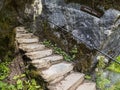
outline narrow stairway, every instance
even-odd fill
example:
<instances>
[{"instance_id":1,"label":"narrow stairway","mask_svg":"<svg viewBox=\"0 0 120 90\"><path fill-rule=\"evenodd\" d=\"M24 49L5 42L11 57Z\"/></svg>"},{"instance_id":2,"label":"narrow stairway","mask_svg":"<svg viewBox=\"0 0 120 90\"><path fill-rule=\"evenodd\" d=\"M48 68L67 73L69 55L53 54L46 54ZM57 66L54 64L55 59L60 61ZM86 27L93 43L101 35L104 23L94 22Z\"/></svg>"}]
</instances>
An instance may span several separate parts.
<instances>
[{"instance_id":1,"label":"narrow stairway","mask_svg":"<svg viewBox=\"0 0 120 90\"><path fill-rule=\"evenodd\" d=\"M16 41L19 49L20 49L26 52L25 54L27 58L31 59L31 64L38 69L39 72L38 72L41 77L49 84L47 87L50 90L96 90L96 84L93 82L87 82L84 80L84 76L86 76L82 73L73 71L73 67L74 67L72 63L65 62L63 59L63 56L54 54L52 49L50 49L46 47L40 42L39 43L39 38L35 36L31 33L30 33L23 27L17 27L15 28L16 34Z\"/></svg>"}]
</instances>

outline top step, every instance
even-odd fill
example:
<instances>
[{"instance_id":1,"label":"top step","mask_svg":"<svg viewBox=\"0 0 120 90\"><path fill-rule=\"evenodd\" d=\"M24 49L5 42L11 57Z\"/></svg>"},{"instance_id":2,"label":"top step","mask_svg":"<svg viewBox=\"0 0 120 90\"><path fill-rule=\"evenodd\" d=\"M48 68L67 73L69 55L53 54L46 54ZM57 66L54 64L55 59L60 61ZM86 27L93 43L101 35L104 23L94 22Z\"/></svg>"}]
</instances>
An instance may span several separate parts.
<instances>
[{"instance_id":1,"label":"top step","mask_svg":"<svg viewBox=\"0 0 120 90\"><path fill-rule=\"evenodd\" d=\"M16 33L26 33L29 32L25 30L25 27L16 27L15 29Z\"/></svg>"}]
</instances>

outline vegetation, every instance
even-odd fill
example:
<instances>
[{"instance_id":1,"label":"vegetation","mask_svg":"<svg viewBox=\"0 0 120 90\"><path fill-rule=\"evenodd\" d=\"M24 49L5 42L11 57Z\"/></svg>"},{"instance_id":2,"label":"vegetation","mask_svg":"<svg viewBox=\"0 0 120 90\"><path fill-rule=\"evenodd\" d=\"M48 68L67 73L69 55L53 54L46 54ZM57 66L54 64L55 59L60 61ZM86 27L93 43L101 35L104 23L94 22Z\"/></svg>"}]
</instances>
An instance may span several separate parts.
<instances>
[{"instance_id":1,"label":"vegetation","mask_svg":"<svg viewBox=\"0 0 120 90\"><path fill-rule=\"evenodd\" d=\"M111 71L120 73L120 65L114 62L108 67L108 70L112 70ZM118 56L116 60L119 62L120 62L120 56Z\"/></svg>"},{"instance_id":2,"label":"vegetation","mask_svg":"<svg viewBox=\"0 0 120 90\"><path fill-rule=\"evenodd\" d=\"M5 63L1 63L0 66L0 90L43 90L40 85L38 85L36 81L34 81L36 80L29 77L29 79L25 78L28 77L26 75L28 71L27 70L26 74L17 75L12 78L17 82L14 84L9 84L4 82L4 79L7 78L8 74L9 76L10 70L8 67L9 63L7 62Z\"/></svg>"},{"instance_id":3,"label":"vegetation","mask_svg":"<svg viewBox=\"0 0 120 90\"><path fill-rule=\"evenodd\" d=\"M31 79L31 80L24 80L23 82L21 79L18 78L21 78L25 76L24 74L19 76L15 76L15 78L14 79L18 80L16 81L16 84L14 85L13 84L8 84L1 81L0 81L0 90L43 90L43 89L41 89L41 87L36 82L34 79ZM16 77L18 77L16 78Z\"/></svg>"},{"instance_id":4,"label":"vegetation","mask_svg":"<svg viewBox=\"0 0 120 90\"><path fill-rule=\"evenodd\" d=\"M104 70L109 70L114 71L112 72L117 72L118 73L119 72L120 74L119 70L120 72L120 65L114 62L108 67L105 69L104 69L105 67L104 59L105 59L102 55L99 59L98 65L97 68L98 69L96 73L98 75L96 77L98 78L96 79L97 87L101 90L120 90L120 81L118 82L117 82L111 86L109 86L111 82L111 81L108 76L106 79L103 75ZM119 61L120 61L120 56L118 56L116 60Z\"/></svg>"},{"instance_id":5,"label":"vegetation","mask_svg":"<svg viewBox=\"0 0 120 90\"><path fill-rule=\"evenodd\" d=\"M5 79L8 75L10 70L9 69L7 66L8 66L8 63L7 62L4 62L0 63L0 80L1 80Z\"/></svg>"},{"instance_id":6,"label":"vegetation","mask_svg":"<svg viewBox=\"0 0 120 90\"><path fill-rule=\"evenodd\" d=\"M58 48L56 44L52 44L51 41L47 40L45 40L44 39L43 44L48 47L52 47L54 49L54 53L57 54L59 54L63 56L64 58L64 60L69 61L70 61L74 60L77 52L78 52L76 47L74 46L72 50L69 52L71 52L71 56L69 55L60 48L59 47Z\"/></svg>"}]
</instances>

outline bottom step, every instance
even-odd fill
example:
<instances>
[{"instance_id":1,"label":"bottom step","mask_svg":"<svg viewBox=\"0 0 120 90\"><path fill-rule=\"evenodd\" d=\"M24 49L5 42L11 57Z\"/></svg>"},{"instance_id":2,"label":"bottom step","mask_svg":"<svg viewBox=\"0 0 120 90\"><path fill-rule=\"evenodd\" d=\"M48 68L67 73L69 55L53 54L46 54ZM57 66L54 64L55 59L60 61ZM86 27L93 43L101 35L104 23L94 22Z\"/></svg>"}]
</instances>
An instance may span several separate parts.
<instances>
[{"instance_id":1,"label":"bottom step","mask_svg":"<svg viewBox=\"0 0 120 90\"><path fill-rule=\"evenodd\" d=\"M84 83L80 85L76 90L96 90L96 84L94 83Z\"/></svg>"},{"instance_id":2,"label":"bottom step","mask_svg":"<svg viewBox=\"0 0 120 90\"><path fill-rule=\"evenodd\" d=\"M84 78L84 74L75 72L70 74L61 81L59 83L48 86L49 90L74 90L83 82Z\"/></svg>"}]
</instances>

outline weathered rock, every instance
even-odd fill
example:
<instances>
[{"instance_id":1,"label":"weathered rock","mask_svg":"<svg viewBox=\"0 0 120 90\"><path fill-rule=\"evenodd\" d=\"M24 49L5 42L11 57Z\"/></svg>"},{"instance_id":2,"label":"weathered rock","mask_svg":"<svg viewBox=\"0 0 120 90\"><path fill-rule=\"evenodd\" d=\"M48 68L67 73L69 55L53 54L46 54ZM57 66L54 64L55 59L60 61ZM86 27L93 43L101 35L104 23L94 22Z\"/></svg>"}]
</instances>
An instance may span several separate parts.
<instances>
[{"instance_id":1,"label":"weathered rock","mask_svg":"<svg viewBox=\"0 0 120 90\"><path fill-rule=\"evenodd\" d=\"M38 59L52 55L52 49L44 49L46 50L38 51L30 52L25 54L26 56L32 60Z\"/></svg>"},{"instance_id":2,"label":"weathered rock","mask_svg":"<svg viewBox=\"0 0 120 90\"><path fill-rule=\"evenodd\" d=\"M49 38L58 44L67 52L69 52L72 47L76 43L78 50L80 50L81 53L77 52L79 56L76 57L82 56L82 58L77 58L84 61L82 62L83 64L85 59L86 61L84 62L89 62L93 63L94 62L93 60L97 61L96 58L95 52L94 52L91 50L99 49L112 56L113 57L117 56L120 52L119 45L120 40L119 36L120 34L119 30L120 26L120 11L118 11L114 9L110 9L106 10L102 17L98 18L94 16L90 15L90 14L80 10L81 5L77 4L78 5L69 4L69 5L64 3L64 1L62 1L59 4L60 0L56 0L53 2L50 0L49 2L48 0L43 2L44 5L43 10L43 16L46 22L48 22L48 28L51 28L45 31L47 32L42 31L45 33L45 34L47 38ZM52 34L55 36L51 37L51 35L49 35ZM80 65L81 67L79 68L84 68L84 67ZM86 56L87 55L90 57L86 58ZM60 41L59 43L57 40L57 39ZM86 65L89 66L91 65ZM72 41L71 39L72 37ZM74 40L75 42L74 44Z\"/></svg>"},{"instance_id":3,"label":"weathered rock","mask_svg":"<svg viewBox=\"0 0 120 90\"><path fill-rule=\"evenodd\" d=\"M30 19L36 20L34 19L41 14L42 10L42 1L40 0L33 0L31 6L30 4L26 4L25 8L25 12L28 16L33 15L33 18Z\"/></svg>"},{"instance_id":4,"label":"weathered rock","mask_svg":"<svg viewBox=\"0 0 120 90\"><path fill-rule=\"evenodd\" d=\"M17 39L18 43L23 44L27 44L34 43L38 43L39 41L40 40L36 37L32 38L26 38L28 39L21 38Z\"/></svg>"},{"instance_id":5,"label":"weathered rock","mask_svg":"<svg viewBox=\"0 0 120 90\"><path fill-rule=\"evenodd\" d=\"M54 55L50 56L43 58L35 60L34 60L31 62L35 67L39 69L40 68L47 68L51 66L53 64L55 64L61 61L62 61L63 57L64 56L57 55Z\"/></svg>"},{"instance_id":6,"label":"weathered rock","mask_svg":"<svg viewBox=\"0 0 120 90\"><path fill-rule=\"evenodd\" d=\"M115 24L118 19L119 19L120 15L120 11L118 11L114 9L110 9L106 11L105 14L101 17L100 22L100 26L103 27L104 30L113 30Z\"/></svg>"},{"instance_id":7,"label":"weathered rock","mask_svg":"<svg viewBox=\"0 0 120 90\"><path fill-rule=\"evenodd\" d=\"M27 31L26 32L25 27L17 27L15 28L16 34L19 33L26 33Z\"/></svg>"},{"instance_id":8,"label":"weathered rock","mask_svg":"<svg viewBox=\"0 0 120 90\"><path fill-rule=\"evenodd\" d=\"M17 33L16 34L16 38L30 38L34 35L31 33L23 34Z\"/></svg>"},{"instance_id":9,"label":"weathered rock","mask_svg":"<svg viewBox=\"0 0 120 90\"><path fill-rule=\"evenodd\" d=\"M61 81L59 83L51 85L52 86L48 86L49 89L52 90L74 90L81 84L84 79L84 74L79 73L75 72L74 72L70 74ZM81 88L81 90L82 90L82 89Z\"/></svg>"},{"instance_id":10,"label":"weathered rock","mask_svg":"<svg viewBox=\"0 0 120 90\"><path fill-rule=\"evenodd\" d=\"M69 63L65 63L64 62L57 64L53 65L48 69L42 71L41 74L41 75L45 80L46 81L50 82L51 81L57 78L66 74L72 70L73 69L73 65Z\"/></svg>"},{"instance_id":11,"label":"weathered rock","mask_svg":"<svg viewBox=\"0 0 120 90\"><path fill-rule=\"evenodd\" d=\"M37 43L34 43L30 44L21 44L19 45L19 49L21 49L27 52L30 52L37 51L45 49L45 46L41 44Z\"/></svg>"},{"instance_id":12,"label":"weathered rock","mask_svg":"<svg viewBox=\"0 0 120 90\"><path fill-rule=\"evenodd\" d=\"M52 81L48 83L51 85L59 82L66 77L65 76L65 75L58 77Z\"/></svg>"},{"instance_id":13,"label":"weathered rock","mask_svg":"<svg viewBox=\"0 0 120 90\"><path fill-rule=\"evenodd\" d=\"M49 23L52 29L53 28L58 28L53 24L55 24L60 27L64 27L63 26L68 30L65 30L73 35L74 36L70 36L72 37L77 41L81 43L81 42L83 43L90 48L94 47L92 46L100 47L101 41L101 33L98 22L99 22L99 18L93 16L89 14L87 14L84 12L73 8L69 8L65 6L63 8L62 5L57 5L52 3L52 6L51 4L47 5L47 12L45 15L48 15L48 21L52 22L53 23ZM52 13L48 13L49 12L50 12Z\"/></svg>"},{"instance_id":14,"label":"weathered rock","mask_svg":"<svg viewBox=\"0 0 120 90\"><path fill-rule=\"evenodd\" d=\"M76 90L96 90L96 84L94 83L84 83L80 85Z\"/></svg>"}]
</instances>

